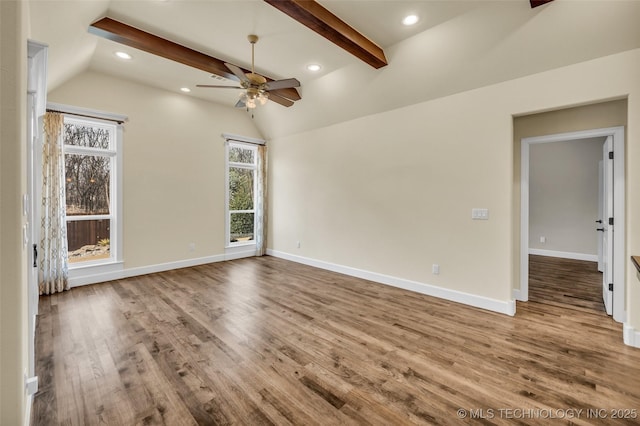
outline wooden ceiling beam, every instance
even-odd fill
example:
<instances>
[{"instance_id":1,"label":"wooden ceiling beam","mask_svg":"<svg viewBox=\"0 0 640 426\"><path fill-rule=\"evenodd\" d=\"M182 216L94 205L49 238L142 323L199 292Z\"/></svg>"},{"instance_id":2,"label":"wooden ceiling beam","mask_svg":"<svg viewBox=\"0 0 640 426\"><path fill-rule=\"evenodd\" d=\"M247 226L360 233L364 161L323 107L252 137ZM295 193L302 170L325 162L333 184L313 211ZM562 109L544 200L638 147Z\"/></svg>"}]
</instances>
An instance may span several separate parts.
<instances>
[{"instance_id":1,"label":"wooden ceiling beam","mask_svg":"<svg viewBox=\"0 0 640 426\"><path fill-rule=\"evenodd\" d=\"M238 82L237 78L225 65L225 61L205 54L141 30L110 18L105 17L89 25L89 32L93 34L173 61ZM301 98L298 92L294 87L289 89L280 89L273 92L292 100L300 100ZM275 80L265 76L268 82ZM247 73L251 71L240 68L243 72Z\"/></svg>"},{"instance_id":2,"label":"wooden ceiling beam","mask_svg":"<svg viewBox=\"0 0 640 426\"><path fill-rule=\"evenodd\" d=\"M291 17L295 20L316 32L335 44L378 70L388 64L382 49L363 35L314 0L263 0Z\"/></svg>"}]
</instances>

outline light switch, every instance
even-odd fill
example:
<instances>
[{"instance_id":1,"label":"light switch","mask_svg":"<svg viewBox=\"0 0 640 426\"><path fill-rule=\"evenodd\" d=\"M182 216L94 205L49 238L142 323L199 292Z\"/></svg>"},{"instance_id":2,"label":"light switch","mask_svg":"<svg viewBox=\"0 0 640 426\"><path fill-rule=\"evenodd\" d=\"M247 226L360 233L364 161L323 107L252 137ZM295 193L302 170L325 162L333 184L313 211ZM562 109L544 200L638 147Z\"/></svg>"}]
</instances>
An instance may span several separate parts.
<instances>
[{"instance_id":1,"label":"light switch","mask_svg":"<svg viewBox=\"0 0 640 426\"><path fill-rule=\"evenodd\" d=\"M472 219L475 220L488 220L489 218L489 213L488 209L480 208L473 208L472 211Z\"/></svg>"}]
</instances>

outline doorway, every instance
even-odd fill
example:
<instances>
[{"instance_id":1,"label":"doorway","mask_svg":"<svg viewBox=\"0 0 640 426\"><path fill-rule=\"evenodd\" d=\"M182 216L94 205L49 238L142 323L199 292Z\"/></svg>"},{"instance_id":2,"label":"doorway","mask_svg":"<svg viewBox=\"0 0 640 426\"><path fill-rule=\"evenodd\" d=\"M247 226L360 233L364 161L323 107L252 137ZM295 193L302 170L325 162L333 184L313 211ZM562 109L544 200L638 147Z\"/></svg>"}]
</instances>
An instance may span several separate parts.
<instances>
[{"instance_id":1,"label":"doorway","mask_svg":"<svg viewBox=\"0 0 640 426\"><path fill-rule=\"evenodd\" d=\"M529 271L530 237L529 233L530 217L530 169L531 147L540 144L568 141L586 140L596 138L602 138L610 143L609 148L605 149L603 153L609 163L610 180L606 181L610 184L609 201L610 212L603 212L607 217L603 219L602 231L606 236L608 253L603 253L606 259L602 289L603 293L603 303L609 307L608 312L617 322L624 322L626 318L625 301L625 274L624 261L625 257L624 218L625 193L624 166L624 127L614 127L525 138L521 140L521 181L520 264L520 289L516 296L518 300L525 301L529 300Z\"/></svg>"}]
</instances>

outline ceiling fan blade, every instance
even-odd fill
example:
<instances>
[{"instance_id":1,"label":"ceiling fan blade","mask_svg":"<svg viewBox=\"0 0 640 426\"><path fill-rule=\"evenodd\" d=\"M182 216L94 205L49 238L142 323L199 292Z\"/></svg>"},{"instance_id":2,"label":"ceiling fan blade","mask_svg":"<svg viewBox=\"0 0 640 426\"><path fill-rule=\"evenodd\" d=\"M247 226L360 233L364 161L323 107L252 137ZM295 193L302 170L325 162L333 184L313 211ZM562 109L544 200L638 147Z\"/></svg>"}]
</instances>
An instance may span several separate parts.
<instances>
[{"instance_id":1,"label":"ceiling fan blade","mask_svg":"<svg viewBox=\"0 0 640 426\"><path fill-rule=\"evenodd\" d=\"M292 100L292 101L296 101L301 99L301 97L296 88L285 88L283 89L279 89L269 90L269 94L271 95L275 94L281 97Z\"/></svg>"},{"instance_id":2,"label":"ceiling fan blade","mask_svg":"<svg viewBox=\"0 0 640 426\"><path fill-rule=\"evenodd\" d=\"M290 88L299 87L300 83L297 79L293 78L285 79L275 81L267 82L266 85L266 90L268 91L273 90Z\"/></svg>"},{"instance_id":3,"label":"ceiling fan blade","mask_svg":"<svg viewBox=\"0 0 640 426\"><path fill-rule=\"evenodd\" d=\"M205 85L199 84L201 85L196 85L196 87L207 88L216 88L235 89L243 89L242 87L238 86L234 86L216 85Z\"/></svg>"},{"instance_id":4,"label":"ceiling fan blade","mask_svg":"<svg viewBox=\"0 0 640 426\"><path fill-rule=\"evenodd\" d=\"M244 72L238 66L228 63L225 62L225 66L235 75L241 80L239 81L248 81L248 80Z\"/></svg>"},{"instance_id":5,"label":"ceiling fan blade","mask_svg":"<svg viewBox=\"0 0 640 426\"><path fill-rule=\"evenodd\" d=\"M245 108L246 106L245 102L244 101L240 99L235 105L236 108Z\"/></svg>"},{"instance_id":6,"label":"ceiling fan blade","mask_svg":"<svg viewBox=\"0 0 640 426\"><path fill-rule=\"evenodd\" d=\"M291 107L294 103L294 102L288 99L270 92L269 95L269 100L273 101L277 103L286 107Z\"/></svg>"}]
</instances>

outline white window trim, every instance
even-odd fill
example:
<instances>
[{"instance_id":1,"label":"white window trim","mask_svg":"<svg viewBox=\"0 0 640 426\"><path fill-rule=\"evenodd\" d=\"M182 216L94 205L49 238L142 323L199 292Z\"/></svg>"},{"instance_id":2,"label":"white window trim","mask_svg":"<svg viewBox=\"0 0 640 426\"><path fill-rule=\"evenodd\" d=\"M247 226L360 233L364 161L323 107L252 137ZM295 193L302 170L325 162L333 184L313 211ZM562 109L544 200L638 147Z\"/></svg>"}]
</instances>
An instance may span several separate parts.
<instances>
[{"instance_id":1,"label":"white window trim","mask_svg":"<svg viewBox=\"0 0 640 426\"><path fill-rule=\"evenodd\" d=\"M75 282L81 281L85 277L93 275L120 271L124 270L123 247L123 169L122 153L124 133L122 123L127 121L127 117L122 115L59 104L48 103L46 108L58 111L65 114L65 120L81 122L91 121L99 125L112 126L114 130L114 146L107 149L100 150L82 147L64 147L63 153L75 153L107 156L113 158L112 162L111 179L111 193L112 211L111 215L98 215L87 218L85 220L93 219L99 216L110 219L111 232L115 237L115 245L113 241L110 248L111 254L110 259L83 262L69 265L69 274L70 284L73 288ZM80 114L82 118L72 117ZM73 220L83 220L78 218Z\"/></svg>"},{"instance_id":2,"label":"white window trim","mask_svg":"<svg viewBox=\"0 0 640 426\"><path fill-rule=\"evenodd\" d=\"M255 201L255 196L257 189L258 152L257 151L256 143L250 142L240 141L236 135L233 139L227 137L228 135L223 134L226 140L225 145L225 237L225 253L227 254L239 252L248 247L255 247L256 243L254 234L254 239L250 241L234 242L230 242L230 223L231 213L254 213L254 233L256 226ZM229 170L231 167L248 169L254 171L254 210L238 210L230 211L229 206L230 195L229 190ZM254 164L231 162L229 160L229 150L231 146L241 146L247 149L252 149L254 152Z\"/></svg>"},{"instance_id":3,"label":"white window trim","mask_svg":"<svg viewBox=\"0 0 640 426\"><path fill-rule=\"evenodd\" d=\"M47 102L46 110L50 110L73 116L85 117L97 120L101 120L107 123L115 122L119 124L126 122L128 119L127 115L118 114L105 111L91 109L73 106L59 103Z\"/></svg>"},{"instance_id":4,"label":"white window trim","mask_svg":"<svg viewBox=\"0 0 640 426\"><path fill-rule=\"evenodd\" d=\"M266 141L263 139L254 138L227 133L222 133L222 137L228 142L235 142L256 145L265 145Z\"/></svg>"}]
</instances>

